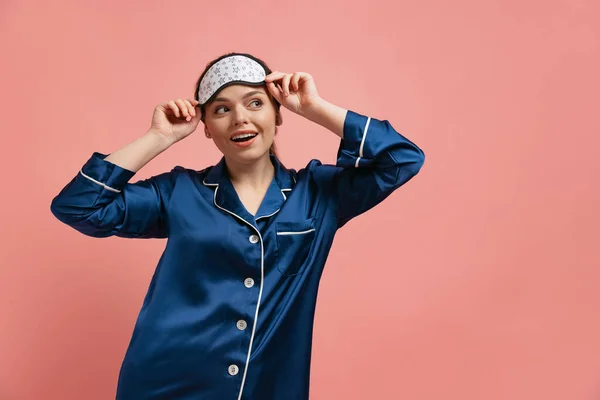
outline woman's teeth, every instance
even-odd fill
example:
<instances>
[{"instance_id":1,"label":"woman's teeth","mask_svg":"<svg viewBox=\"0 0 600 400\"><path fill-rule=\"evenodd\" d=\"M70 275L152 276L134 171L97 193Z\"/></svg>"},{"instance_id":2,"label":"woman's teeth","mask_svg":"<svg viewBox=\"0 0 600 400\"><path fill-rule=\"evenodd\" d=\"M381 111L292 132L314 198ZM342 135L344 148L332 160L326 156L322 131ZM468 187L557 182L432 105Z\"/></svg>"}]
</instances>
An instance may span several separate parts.
<instances>
[{"instance_id":1,"label":"woman's teeth","mask_svg":"<svg viewBox=\"0 0 600 400\"><path fill-rule=\"evenodd\" d=\"M243 142L249 140L253 138L258 135L256 133L252 133L250 134L246 134L238 135L234 137L231 138L232 141L237 142Z\"/></svg>"}]
</instances>

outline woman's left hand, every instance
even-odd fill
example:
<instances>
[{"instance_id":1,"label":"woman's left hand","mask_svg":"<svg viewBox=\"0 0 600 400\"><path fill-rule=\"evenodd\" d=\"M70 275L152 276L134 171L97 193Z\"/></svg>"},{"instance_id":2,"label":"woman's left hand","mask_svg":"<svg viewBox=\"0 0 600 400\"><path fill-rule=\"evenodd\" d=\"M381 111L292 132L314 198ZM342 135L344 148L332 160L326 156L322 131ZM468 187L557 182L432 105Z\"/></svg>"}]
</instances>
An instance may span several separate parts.
<instances>
[{"instance_id":1,"label":"woman's left hand","mask_svg":"<svg viewBox=\"0 0 600 400\"><path fill-rule=\"evenodd\" d=\"M307 113L318 104L321 100L316 88L313 78L310 74L303 72L287 73L276 71L268 75L265 79L269 91L274 98L283 106L293 112L302 116L307 116Z\"/></svg>"}]
</instances>

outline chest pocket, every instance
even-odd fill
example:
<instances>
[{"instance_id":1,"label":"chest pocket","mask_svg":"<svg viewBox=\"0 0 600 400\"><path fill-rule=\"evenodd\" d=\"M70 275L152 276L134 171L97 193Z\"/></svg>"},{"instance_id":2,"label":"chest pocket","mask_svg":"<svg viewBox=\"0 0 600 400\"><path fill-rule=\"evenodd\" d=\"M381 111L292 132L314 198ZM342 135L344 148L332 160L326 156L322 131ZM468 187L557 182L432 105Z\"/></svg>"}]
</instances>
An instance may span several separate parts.
<instances>
[{"instance_id":1,"label":"chest pocket","mask_svg":"<svg viewBox=\"0 0 600 400\"><path fill-rule=\"evenodd\" d=\"M276 222L276 233L278 258L276 262L277 268L284 276L294 276L302 273L306 267L306 261L312 247L316 233L314 226L314 219L311 218L306 220L289 222Z\"/></svg>"}]
</instances>

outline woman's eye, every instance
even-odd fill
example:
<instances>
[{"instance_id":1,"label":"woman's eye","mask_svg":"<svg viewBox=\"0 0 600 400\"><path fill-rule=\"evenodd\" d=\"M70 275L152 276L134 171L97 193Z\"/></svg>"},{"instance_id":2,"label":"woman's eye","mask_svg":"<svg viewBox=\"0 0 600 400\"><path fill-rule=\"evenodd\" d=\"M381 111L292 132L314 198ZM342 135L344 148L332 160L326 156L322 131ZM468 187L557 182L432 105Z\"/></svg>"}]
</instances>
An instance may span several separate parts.
<instances>
[{"instance_id":1,"label":"woman's eye","mask_svg":"<svg viewBox=\"0 0 600 400\"><path fill-rule=\"evenodd\" d=\"M253 100L250 104L255 106L256 107L260 107L262 105L262 101L260 100Z\"/></svg>"},{"instance_id":2,"label":"woman's eye","mask_svg":"<svg viewBox=\"0 0 600 400\"><path fill-rule=\"evenodd\" d=\"M215 108L214 112L217 114L222 113L219 111L221 111L225 112L227 108L224 106L220 106L216 108Z\"/></svg>"}]
</instances>

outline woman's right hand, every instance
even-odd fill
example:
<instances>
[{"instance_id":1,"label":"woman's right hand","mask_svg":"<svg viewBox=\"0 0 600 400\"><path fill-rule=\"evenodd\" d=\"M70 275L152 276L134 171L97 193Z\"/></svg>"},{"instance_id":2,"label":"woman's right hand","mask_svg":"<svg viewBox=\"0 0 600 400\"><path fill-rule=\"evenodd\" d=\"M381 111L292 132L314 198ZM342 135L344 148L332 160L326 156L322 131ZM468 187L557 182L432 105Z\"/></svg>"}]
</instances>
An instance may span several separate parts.
<instances>
[{"instance_id":1,"label":"woman's right hand","mask_svg":"<svg viewBox=\"0 0 600 400\"><path fill-rule=\"evenodd\" d=\"M194 100L175 99L159 105L155 108L152 119L150 131L154 132L165 138L171 144L175 143L194 132L200 120L200 110L196 108L198 101Z\"/></svg>"}]
</instances>

